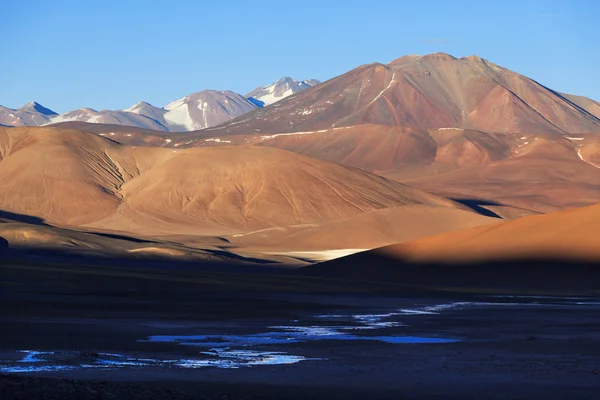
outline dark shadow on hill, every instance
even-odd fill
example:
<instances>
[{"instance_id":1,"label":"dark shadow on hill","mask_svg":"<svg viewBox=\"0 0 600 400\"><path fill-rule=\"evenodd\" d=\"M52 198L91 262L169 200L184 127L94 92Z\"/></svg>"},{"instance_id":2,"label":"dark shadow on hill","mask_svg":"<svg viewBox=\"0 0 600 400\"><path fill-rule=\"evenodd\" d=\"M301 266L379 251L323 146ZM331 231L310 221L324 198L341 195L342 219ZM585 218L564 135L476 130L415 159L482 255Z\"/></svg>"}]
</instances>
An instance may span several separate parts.
<instances>
[{"instance_id":1,"label":"dark shadow on hill","mask_svg":"<svg viewBox=\"0 0 600 400\"><path fill-rule=\"evenodd\" d=\"M450 199L468 207L475 212L479 214L484 216L502 219L502 217L492 211L485 208L484 206L503 206L503 204L487 200L481 199L468 199L452 198Z\"/></svg>"},{"instance_id":2,"label":"dark shadow on hill","mask_svg":"<svg viewBox=\"0 0 600 400\"><path fill-rule=\"evenodd\" d=\"M264 108L265 107L265 103L262 101L252 97L247 98L247 100L255 105L260 108Z\"/></svg>"},{"instance_id":3,"label":"dark shadow on hill","mask_svg":"<svg viewBox=\"0 0 600 400\"><path fill-rule=\"evenodd\" d=\"M270 260L261 259L257 258L241 256L237 254L228 252L224 250L210 249L203 250L214 255L220 256L227 257L234 261L249 262L259 264L276 264L277 262Z\"/></svg>"},{"instance_id":4,"label":"dark shadow on hill","mask_svg":"<svg viewBox=\"0 0 600 400\"><path fill-rule=\"evenodd\" d=\"M600 295L600 261L581 261L570 259L549 258L542 255L528 258L455 263L421 263L405 261L400 258L379 253L367 252L298 269L294 273L306 276L326 278L337 278L352 281L378 282L405 286L407 292L422 292L491 293L539 293Z\"/></svg>"},{"instance_id":5,"label":"dark shadow on hill","mask_svg":"<svg viewBox=\"0 0 600 400\"><path fill-rule=\"evenodd\" d=\"M36 225L41 225L48 226L42 218L37 217L24 214L15 213L7 211L0 210L0 219L5 219L10 220L16 222L26 223Z\"/></svg>"},{"instance_id":6,"label":"dark shadow on hill","mask_svg":"<svg viewBox=\"0 0 600 400\"><path fill-rule=\"evenodd\" d=\"M0 266L13 263L20 264L36 265L49 264L70 266L111 267L129 269L144 268L174 270L180 269L187 270L231 272L259 272L264 269L272 270L275 265L280 264L275 261L245 257L224 251L214 250L203 250L205 254L199 253L188 256L177 256L150 254L145 255L109 252L102 253L97 250L77 247L61 249L38 247L25 247L11 246L4 239L0 237ZM2 241L6 242L6 246L2 249Z\"/></svg>"},{"instance_id":7,"label":"dark shadow on hill","mask_svg":"<svg viewBox=\"0 0 600 400\"><path fill-rule=\"evenodd\" d=\"M159 243L156 241L145 239L141 239L133 237L122 235L109 233L95 232L85 232L88 234L98 236L115 239L128 241L138 243Z\"/></svg>"},{"instance_id":8,"label":"dark shadow on hill","mask_svg":"<svg viewBox=\"0 0 600 400\"><path fill-rule=\"evenodd\" d=\"M0 238L0 256L6 251L8 250L9 246L9 242L5 239L1 237Z\"/></svg>"}]
</instances>

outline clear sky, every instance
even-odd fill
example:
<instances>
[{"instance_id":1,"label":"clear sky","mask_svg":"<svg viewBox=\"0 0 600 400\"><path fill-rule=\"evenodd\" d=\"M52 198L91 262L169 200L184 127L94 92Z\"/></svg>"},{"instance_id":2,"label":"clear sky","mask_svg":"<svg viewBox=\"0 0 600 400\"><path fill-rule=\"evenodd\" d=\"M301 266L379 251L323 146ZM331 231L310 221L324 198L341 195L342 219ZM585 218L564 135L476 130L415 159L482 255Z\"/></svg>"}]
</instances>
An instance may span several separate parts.
<instances>
[{"instance_id":1,"label":"clear sky","mask_svg":"<svg viewBox=\"0 0 600 400\"><path fill-rule=\"evenodd\" d=\"M530 77L556 90L600 99L600 1L546 1L375 0L288 0L224 0L163 0L159 1L117 0L89 1L7 0L2 6L2 57L0 61L0 104L14 109L33 99L60 113L82 107L98 109L123 109L143 99L158 106L202 89L232 90L244 94L258 86L265 85L283 76L326 80L363 64L377 61L386 63L405 54L424 54L442 51L458 57L475 54Z\"/></svg>"}]
</instances>

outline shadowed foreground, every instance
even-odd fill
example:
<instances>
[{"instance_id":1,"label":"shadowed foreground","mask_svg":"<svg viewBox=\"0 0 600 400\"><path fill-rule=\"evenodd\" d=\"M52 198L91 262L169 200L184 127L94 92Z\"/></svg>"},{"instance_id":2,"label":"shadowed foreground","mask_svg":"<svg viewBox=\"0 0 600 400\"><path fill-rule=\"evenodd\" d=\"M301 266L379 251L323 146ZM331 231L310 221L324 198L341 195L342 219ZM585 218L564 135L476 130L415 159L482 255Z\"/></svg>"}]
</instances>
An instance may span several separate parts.
<instances>
[{"instance_id":1,"label":"shadowed foreground","mask_svg":"<svg viewBox=\"0 0 600 400\"><path fill-rule=\"evenodd\" d=\"M0 265L0 320L1 326L0 359L21 350L76 352L84 357L101 352L167 359L197 357L202 347L140 341L153 335L196 335L216 329L225 334L254 334L259 328L305 321L307 325L318 323L317 314L398 315L400 325L381 329L381 334L455 338L455 342L436 344L389 344L366 340L348 342L327 340L281 345L285 351L305 357L305 361L288 365L269 365L235 369L205 368L181 371L173 368L81 370L0 375L0 398L5 399L189 399L281 399L326 398L330 399L505 398L570 398L593 399L600 388L600 324L597 319L596 299L584 298L495 297L485 293L503 294L598 293L598 275L593 265L557 264L548 269L542 264L517 264L513 267L480 265L410 268L385 263L383 259L369 265L371 274L354 275L352 269L335 270L336 261L299 269L292 269L246 263L177 262L172 260L128 260L55 258L51 260L4 261ZM372 335L368 331L359 331L360 335ZM417 310L437 309L436 313Z\"/></svg>"}]
</instances>

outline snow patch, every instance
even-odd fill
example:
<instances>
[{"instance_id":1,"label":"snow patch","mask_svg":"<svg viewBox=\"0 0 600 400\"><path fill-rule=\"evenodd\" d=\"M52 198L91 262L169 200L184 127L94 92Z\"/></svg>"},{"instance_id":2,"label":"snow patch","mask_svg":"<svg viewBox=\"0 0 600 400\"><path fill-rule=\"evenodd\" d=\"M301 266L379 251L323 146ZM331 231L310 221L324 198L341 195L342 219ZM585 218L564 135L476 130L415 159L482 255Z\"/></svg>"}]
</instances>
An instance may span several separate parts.
<instances>
[{"instance_id":1,"label":"snow patch","mask_svg":"<svg viewBox=\"0 0 600 400\"><path fill-rule=\"evenodd\" d=\"M396 72L394 71L391 79L388 85L372 100L367 104L367 107L374 103L376 101L381 97L382 97L385 92L389 89L391 88L391 87L396 81L395 76L396 78Z\"/></svg>"},{"instance_id":2,"label":"snow patch","mask_svg":"<svg viewBox=\"0 0 600 400\"><path fill-rule=\"evenodd\" d=\"M228 140L224 140L219 138L207 138L209 139L204 139L204 142L208 142L225 143L230 143L232 142Z\"/></svg>"},{"instance_id":3,"label":"snow patch","mask_svg":"<svg viewBox=\"0 0 600 400\"><path fill-rule=\"evenodd\" d=\"M195 129L195 123L190 114L189 109L189 104L185 103L182 98L181 100L176 101L165 106L165 109L169 111L164 115L165 120L170 124L184 126L187 130L191 131Z\"/></svg>"},{"instance_id":4,"label":"snow patch","mask_svg":"<svg viewBox=\"0 0 600 400\"><path fill-rule=\"evenodd\" d=\"M594 163L589 161L585 160L581 152L582 149L578 149L577 152L578 155L581 160L582 161L596 168L600 168L600 165Z\"/></svg>"}]
</instances>

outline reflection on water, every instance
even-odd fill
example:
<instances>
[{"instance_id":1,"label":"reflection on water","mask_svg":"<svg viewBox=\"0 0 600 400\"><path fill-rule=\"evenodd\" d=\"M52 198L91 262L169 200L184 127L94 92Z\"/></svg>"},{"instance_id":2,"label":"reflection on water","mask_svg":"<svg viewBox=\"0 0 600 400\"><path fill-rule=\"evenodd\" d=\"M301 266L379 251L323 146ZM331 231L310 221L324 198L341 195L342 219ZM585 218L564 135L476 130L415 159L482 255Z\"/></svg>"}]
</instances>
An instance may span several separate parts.
<instances>
[{"instance_id":1,"label":"reflection on water","mask_svg":"<svg viewBox=\"0 0 600 400\"><path fill-rule=\"evenodd\" d=\"M188 359L167 359L139 358L116 353L60 352L25 350L20 351L24 356L8 361L0 361L0 372L11 373L48 372L81 369L109 369L163 367L178 368L238 368L265 365L292 364L307 360L325 360L325 358L309 358L288 353L291 349L287 345L317 341L333 340L340 341L365 341L395 344L433 344L457 342L455 338L407 336L397 332L406 324L402 317L439 313L452 308L477 305L488 305L493 303L451 303L375 313L315 315L305 321L293 320L281 325L266 326L264 332L241 334L221 333L193 335L159 335L151 336L139 342L166 343L174 343L179 345L203 347L196 357ZM383 330L385 334L373 334Z\"/></svg>"},{"instance_id":2,"label":"reflection on water","mask_svg":"<svg viewBox=\"0 0 600 400\"><path fill-rule=\"evenodd\" d=\"M324 327L312 326L308 327L292 326L273 326L274 329L281 329L281 331L271 331L257 334L239 335L204 335L182 336L151 336L146 342L176 343L180 345L210 347L240 347L296 343L323 340L358 341L356 340L375 341L390 343L450 343L458 341L451 338L419 337L402 335L380 336L366 336L343 332L347 327Z\"/></svg>"},{"instance_id":3,"label":"reflection on water","mask_svg":"<svg viewBox=\"0 0 600 400\"><path fill-rule=\"evenodd\" d=\"M42 352L23 350L18 352L27 354L15 363L0 364L0 372L7 373L21 373L65 371L79 369L108 369L131 368L163 367L190 368L194 369L207 367L222 368L238 368L263 365L293 364L307 359L305 357L270 351L238 350L232 350L224 348L217 348L202 352L198 358L190 359L168 359L164 360L156 359L130 357L122 354L106 353L95 353L91 355L78 352Z\"/></svg>"},{"instance_id":4,"label":"reflection on water","mask_svg":"<svg viewBox=\"0 0 600 400\"><path fill-rule=\"evenodd\" d=\"M26 356L22 358L19 362L28 363L42 362L44 360L38 356L54 354L53 352L28 351L24 351L19 351L22 353L26 353Z\"/></svg>"},{"instance_id":5,"label":"reflection on water","mask_svg":"<svg viewBox=\"0 0 600 400\"><path fill-rule=\"evenodd\" d=\"M372 331L405 326L405 323L393 319L400 316L426 314L434 314L447 309L461 306L464 303L453 303L448 305L426 306L421 309L403 309L388 313L366 314L331 314L314 316L314 320L320 324L303 325L299 320L293 321L294 325L278 325L268 327L269 331L265 332L239 335L233 334L177 335L161 335L151 336L144 342L165 343L174 343L189 346L216 347L239 347L277 345L324 340L355 341L359 340L368 341L374 341L397 344L404 343L450 343L458 341L452 338L424 337L419 337L403 335L372 335Z\"/></svg>"}]
</instances>

